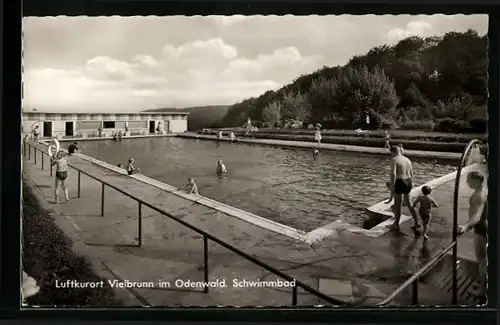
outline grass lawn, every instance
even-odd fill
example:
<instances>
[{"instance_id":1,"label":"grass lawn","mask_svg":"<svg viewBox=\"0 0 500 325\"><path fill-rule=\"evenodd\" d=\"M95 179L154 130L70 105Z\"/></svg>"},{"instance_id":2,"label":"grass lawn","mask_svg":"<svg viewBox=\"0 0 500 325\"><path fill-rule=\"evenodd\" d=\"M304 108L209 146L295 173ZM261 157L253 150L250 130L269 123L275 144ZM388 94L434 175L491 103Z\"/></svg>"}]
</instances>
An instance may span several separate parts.
<instances>
[{"instance_id":1,"label":"grass lawn","mask_svg":"<svg viewBox=\"0 0 500 325\"><path fill-rule=\"evenodd\" d=\"M23 270L36 280L41 289L38 294L27 299L26 303L30 306L90 306L95 307L120 306L123 304L116 298L112 289L107 285L107 281L95 274L89 261L72 251L72 242L57 226L52 216L39 205L38 201L27 186L23 186L23 216L22 220L23 238ZM87 288L56 288L55 283L75 279L82 282L95 282L104 280L105 286L97 289Z\"/></svg>"}]
</instances>

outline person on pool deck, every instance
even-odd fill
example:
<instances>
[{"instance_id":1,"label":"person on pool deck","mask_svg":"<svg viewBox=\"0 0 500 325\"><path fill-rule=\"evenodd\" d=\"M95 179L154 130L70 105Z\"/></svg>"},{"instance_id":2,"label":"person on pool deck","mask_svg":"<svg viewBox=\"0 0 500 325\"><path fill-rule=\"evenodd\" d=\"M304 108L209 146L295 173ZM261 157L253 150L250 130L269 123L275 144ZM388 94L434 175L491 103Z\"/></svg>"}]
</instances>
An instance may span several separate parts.
<instances>
[{"instance_id":1,"label":"person on pool deck","mask_svg":"<svg viewBox=\"0 0 500 325\"><path fill-rule=\"evenodd\" d=\"M37 143L38 143L39 139L40 133L39 125L36 125L34 130L33 131L34 142Z\"/></svg>"},{"instance_id":2,"label":"person on pool deck","mask_svg":"<svg viewBox=\"0 0 500 325\"><path fill-rule=\"evenodd\" d=\"M384 148L389 149L390 147L390 135L388 131L386 129L385 131L385 141Z\"/></svg>"},{"instance_id":3,"label":"person on pool deck","mask_svg":"<svg viewBox=\"0 0 500 325\"><path fill-rule=\"evenodd\" d=\"M401 154L404 154L404 150L403 145L402 143L398 144L398 146L399 146L401 150Z\"/></svg>"},{"instance_id":4,"label":"person on pool deck","mask_svg":"<svg viewBox=\"0 0 500 325\"><path fill-rule=\"evenodd\" d=\"M227 173L227 169L222 160L220 158L217 163L217 167L216 171L218 175L224 174Z\"/></svg>"},{"instance_id":5,"label":"person on pool deck","mask_svg":"<svg viewBox=\"0 0 500 325\"><path fill-rule=\"evenodd\" d=\"M137 167L137 170L134 166L135 160L134 158L130 158L128 161L127 168L126 168L128 175L130 175L140 173L140 171Z\"/></svg>"},{"instance_id":6,"label":"person on pool deck","mask_svg":"<svg viewBox=\"0 0 500 325\"><path fill-rule=\"evenodd\" d=\"M478 274L474 290L474 294L479 300L484 300L486 296L487 284L487 234L488 228L487 215L488 211L487 190L484 185L485 183L485 176L477 171L472 171L467 176L467 185L474 190L469 200L469 208L468 212L469 216L469 221L459 227L458 233L462 234L471 229L474 229L474 239L475 253L478 265Z\"/></svg>"},{"instance_id":7,"label":"person on pool deck","mask_svg":"<svg viewBox=\"0 0 500 325\"><path fill-rule=\"evenodd\" d=\"M419 210L419 214L423 224L423 232L424 240L428 240L428 227L431 220L432 214L432 207L438 207L438 205L434 199L430 196L432 189L428 186L422 186L422 194L414 202L412 206L414 209L418 203L420 205Z\"/></svg>"},{"instance_id":8,"label":"person on pool deck","mask_svg":"<svg viewBox=\"0 0 500 325\"><path fill-rule=\"evenodd\" d=\"M79 152L79 150L77 146L77 142L76 141L68 147L68 154L71 155L77 152Z\"/></svg>"},{"instance_id":9,"label":"person on pool deck","mask_svg":"<svg viewBox=\"0 0 500 325\"><path fill-rule=\"evenodd\" d=\"M188 193L189 194L194 194L199 195L197 186L193 178L191 177L189 177L188 180L188 184L185 185L178 189L180 191L187 187L190 187Z\"/></svg>"},{"instance_id":10,"label":"person on pool deck","mask_svg":"<svg viewBox=\"0 0 500 325\"><path fill-rule=\"evenodd\" d=\"M56 165L55 182L55 198L56 204L59 204L59 189L62 188L67 202L69 201L69 197L68 190L66 185L66 181L68 174L68 164L64 156L64 152L59 150L52 159L51 166Z\"/></svg>"},{"instance_id":11,"label":"person on pool deck","mask_svg":"<svg viewBox=\"0 0 500 325\"><path fill-rule=\"evenodd\" d=\"M313 154L313 160L315 161L319 159L319 157L320 153L318 149L314 149Z\"/></svg>"},{"instance_id":12,"label":"person on pool deck","mask_svg":"<svg viewBox=\"0 0 500 325\"><path fill-rule=\"evenodd\" d=\"M399 229L399 224L401 216L401 211L403 199L413 218L414 222L412 228L415 232L420 226L416 213L411 204L409 195L412 188L412 181L413 173L411 161L406 157L402 155L401 148L398 146L391 146L390 150L392 158L391 161L391 169L390 182L394 192L395 206L395 216L394 223L388 227L394 230Z\"/></svg>"}]
</instances>

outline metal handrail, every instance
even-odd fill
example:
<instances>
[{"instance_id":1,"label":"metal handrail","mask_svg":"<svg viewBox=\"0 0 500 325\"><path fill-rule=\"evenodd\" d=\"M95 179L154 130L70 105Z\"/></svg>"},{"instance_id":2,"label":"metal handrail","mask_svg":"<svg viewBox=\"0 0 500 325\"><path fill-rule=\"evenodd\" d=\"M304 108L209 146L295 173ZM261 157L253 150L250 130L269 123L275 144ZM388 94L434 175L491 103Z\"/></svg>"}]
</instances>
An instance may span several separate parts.
<instances>
[{"instance_id":1,"label":"metal handrail","mask_svg":"<svg viewBox=\"0 0 500 325\"><path fill-rule=\"evenodd\" d=\"M334 298L322 293L303 283L248 254L208 233L165 211L137 197L82 170L68 163L68 166L78 171L78 197L80 197L80 174L82 173L91 178L101 183L101 216L104 216L104 195L105 185L125 195L139 203L138 212L138 234L139 248L142 244L142 205L143 205L159 213L172 219L203 236L204 248L204 278L205 282L209 282L208 269L208 240L211 240L238 255L280 277L288 281L295 281L295 285L292 289L292 305L297 306L298 293L297 290L298 287L315 296L335 305L349 306L350 304L341 300ZM34 146L26 141L23 141L23 156L25 153L25 146L28 145L28 159L31 159L31 148L34 148L34 160L36 164L36 152L39 151L42 153L42 171L44 168L44 155L50 156L46 152ZM208 293L208 286L205 286L203 292ZM52 176L52 166L49 167Z\"/></svg>"},{"instance_id":2,"label":"metal handrail","mask_svg":"<svg viewBox=\"0 0 500 325\"><path fill-rule=\"evenodd\" d=\"M453 217L452 240L450 244L445 247L418 270L383 301L376 304L376 306L382 306L386 305L394 299L398 295L409 286L412 285L412 301L414 305L418 305L418 280L426 274L439 262L444 259L447 253L451 250L453 250L452 255L453 266L452 271L452 288L451 292L452 298L452 305L457 305L458 295L458 271L457 267L458 257L458 193L460 186L461 173L464 166L467 155L473 146L484 144L480 139L474 139L469 142L461 156L460 163L458 167L455 182L453 209Z\"/></svg>"}]
</instances>

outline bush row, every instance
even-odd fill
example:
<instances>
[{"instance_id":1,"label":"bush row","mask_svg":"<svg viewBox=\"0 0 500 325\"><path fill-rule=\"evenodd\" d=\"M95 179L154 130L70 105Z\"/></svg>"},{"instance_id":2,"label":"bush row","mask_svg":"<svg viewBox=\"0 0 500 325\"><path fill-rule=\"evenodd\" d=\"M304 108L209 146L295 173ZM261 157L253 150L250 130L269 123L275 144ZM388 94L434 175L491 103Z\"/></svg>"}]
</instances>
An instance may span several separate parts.
<instances>
[{"instance_id":1,"label":"bush row","mask_svg":"<svg viewBox=\"0 0 500 325\"><path fill-rule=\"evenodd\" d=\"M467 143L473 139L480 139L487 142L487 134L455 134L419 131L408 131L396 130L391 132L391 140L400 142L409 140L437 142L454 143ZM357 132L353 130L326 130L322 132L322 138L326 139L331 136L340 137L369 138L383 140L385 136L385 132L380 130L369 131L362 133ZM301 130L286 129L282 130L274 129L261 129L254 134L264 138L276 135L302 136L313 136L314 131L308 130ZM236 135L242 135L245 133L240 129L223 129L226 131L234 131ZM212 134L216 134L216 132L212 132Z\"/></svg>"},{"instance_id":2,"label":"bush row","mask_svg":"<svg viewBox=\"0 0 500 325\"><path fill-rule=\"evenodd\" d=\"M117 299L112 289L108 286L106 281L95 274L90 263L86 259L71 251L72 243L58 227L50 214L42 208L27 186L23 186L23 216L22 220L23 230L23 269L36 280L41 289L38 294L27 299L28 305L51 306L89 306L98 307L121 306L122 302ZM74 279L83 282L95 282L103 280L105 284L104 288L56 288L55 283Z\"/></svg>"}]
</instances>

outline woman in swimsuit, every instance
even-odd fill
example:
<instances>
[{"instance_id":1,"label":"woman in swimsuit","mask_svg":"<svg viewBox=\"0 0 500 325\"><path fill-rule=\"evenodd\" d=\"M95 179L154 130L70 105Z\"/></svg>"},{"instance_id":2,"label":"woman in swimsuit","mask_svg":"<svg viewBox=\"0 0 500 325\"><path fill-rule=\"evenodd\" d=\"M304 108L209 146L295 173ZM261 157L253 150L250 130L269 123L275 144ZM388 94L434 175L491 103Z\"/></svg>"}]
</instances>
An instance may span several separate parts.
<instances>
[{"instance_id":1,"label":"woman in swimsuit","mask_svg":"<svg viewBox=\"0 0 500 325\"><path fill-rule=\"evenodd\" d=\"M472 171L467 176L467 185L474 190L474 191L469 200L469 221L458 228L458 233L462 234L471 229L474 231L474 239L475 253L478 265L478 276L474 294L476 295L479 300L484 300L486 296L487 284L487 231L488 227L487 216L488 211L487 196L487 191L484 187L485 180L485 176L476 171Z\"/></svg>"},{"instance_id":2,"label":"woman in swimsuit","mask_svg":"<svg viewBox=\"0 0 500 325\"><path fill-rule=\"evenodd\" d=\"M65 183L68 175L68 164L64 156L64 151L58 151L55 156L52 160L51 165L56 165L55 182L55 196L56 204L59 204L59 189L62 188L67 202L69 201L69 196L67 187Z\"/></svg>"},{"instance_id":3,"label":"woman in swimsuit","mask_svg":"<svg viewBox=\"0 0 500 325\"><path fill-rule=\"evenodd\" d=\"M321 132L319 127L316 127L316 129L314 137L315 141L319 144L317 145L320 146L322 138L321 136Z\"/></svg>"}]
</instances>

